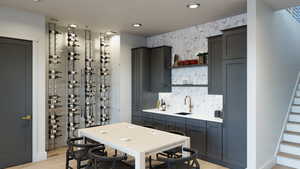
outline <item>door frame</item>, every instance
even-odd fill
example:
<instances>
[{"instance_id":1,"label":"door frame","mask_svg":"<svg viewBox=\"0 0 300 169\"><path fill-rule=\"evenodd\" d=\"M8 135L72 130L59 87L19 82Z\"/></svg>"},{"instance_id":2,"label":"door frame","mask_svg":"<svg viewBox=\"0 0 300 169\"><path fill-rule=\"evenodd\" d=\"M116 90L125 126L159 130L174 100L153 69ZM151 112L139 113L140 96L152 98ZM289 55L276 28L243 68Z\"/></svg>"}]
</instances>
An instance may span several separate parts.
<instances>
[{"instance_id":1,"label":"door frame","mask_svg":"<svg viewBox=\"0 0 300 169\"><path fill-rule=\"evenodd\" d=\"M43 160L47 159L46 144L46 114L47 83L46 84L47 78L47 59L46 55L47 51L46 44L46 31L44 37L36 38L29 35L16 35L8 33L9 34L0 34L0 37L17 39L24 40L32 41L32 112L32 161L34 162Z\"/></svg>"}]
</instances>

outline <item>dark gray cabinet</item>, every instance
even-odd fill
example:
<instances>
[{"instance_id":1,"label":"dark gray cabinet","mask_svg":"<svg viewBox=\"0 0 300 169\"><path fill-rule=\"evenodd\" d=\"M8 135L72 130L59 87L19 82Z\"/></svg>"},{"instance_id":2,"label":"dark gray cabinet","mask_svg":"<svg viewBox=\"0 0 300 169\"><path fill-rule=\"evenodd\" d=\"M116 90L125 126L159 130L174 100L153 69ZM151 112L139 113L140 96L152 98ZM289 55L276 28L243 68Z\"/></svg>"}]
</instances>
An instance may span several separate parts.
<instances>
[{"instance_id":1,"label":"dark gray cabinet","mask_svg":"<svg viewBox=\"0 0 300 169\"><path fill-rule=\"evenodd\" d=\"M152 114L152 126L156 128L157 129L165 131L167 130L166 120L167 120L166 116L165 116L158 114Z\"/></svg>"},{"instance_id":2,"label":"dark gray cabinet","mask_svg":"<svg viewBox=\"0 0 300 169\"><path fill-rule=\"evenodd\" d=\"M155 105L158 98L158 93L154 92L151 92L150 87L150 64L151 50L147 48L134 48L136 49L132 49L132 122L136 124L140 124L142 122L142 118L141 113L143 109L146 109L151 108Z\"/></svg>"},{"instance_id":3,"label":"dark gray cabinet","mask_svg":"<svg viewBox=\"0 0 300 169\"><path fill-rule=\"evenodd\" d=\"M186 130L187 136L189 136L191 140L191 147L194 149L198 150L199 152L200 157L204 157L206 156L207 146L206 137L207 133L206 126L206 121L199 120L187 119L186 124Z\"/></svg>"},{"instance_id":4,"label":"dark gray cabinet","mask_svg":"<svg viewBox=\"0 0 300 169\"><path fill-rule=\"evenodd\" d=\"M224 104L223 108L224 112L223 133L224 131L223 146L223 161L229 164L233 168L246 168L247 150L247 108L247 69L246 58L240 59L225 60L223 65L224 79Z\"/></svg>"},{"instance_id":5,"label":"dark gray cabinet","mask_svg":"<svg viewBox=\"0 0 300 169\"><path fill-rule=\"evenodd\" d=\"M211 122L207 122L207 148L207 155L210 159L214 160L218 160L218 161L222 160L222 154L223 148L222 144L223 138L223 131L222 124L220 123Z\"/></svg>"},{"instance_id":6,"label":"dark gray cabinet","mask_svg":"<svg viewBox=\"0 0 300 169\"><path fill-rule=\"evenodd\" d=\"M210 37L208 39L208 94L212 94L219 95L224 94L222 93L223 85L222 81L223 77L222 68L222 63L223 59L222 56L223 52L222 47L223 49L223 42L222 44L223 38L222 34L218 36Z\"/></svg>"},{"instance_id":7,"label":"dark gray cabinet","mask_svg":"<svg viewBox=\"0 0 300 169\"><path fill-rule=\"evenodd\" d=\"M168 131L177 131L183 133L185 136L186 134L186 120L184 118L173 116L167 116L166 120L167 128Z\"/></svg>"},{"instance_id":8,"label":"dark gray cabinet","mask_svg":"<svg viewBox=\"0 0 300 169\"><path fill-rule=\"evenodd\" d=\"M151 90L153 92L171 92L171 47L166 46L162 46L162 47L151 48L151 60L150 58L151 64L151 72L150 76Z\"/></svg>"},{"instance_id":9,"label":"dark gray cabinet","mask_svg":"<svg viewBox=\"0 0 300 169\"><path fill-rule=\"evenodd\" d=\"M226 59L231 59L246 58L247 56L247 27L245 26L241 26L241 27L229 29L227 30L223 30L224 34L223 35L223 58Z\"/></svg>"}]
</instances>

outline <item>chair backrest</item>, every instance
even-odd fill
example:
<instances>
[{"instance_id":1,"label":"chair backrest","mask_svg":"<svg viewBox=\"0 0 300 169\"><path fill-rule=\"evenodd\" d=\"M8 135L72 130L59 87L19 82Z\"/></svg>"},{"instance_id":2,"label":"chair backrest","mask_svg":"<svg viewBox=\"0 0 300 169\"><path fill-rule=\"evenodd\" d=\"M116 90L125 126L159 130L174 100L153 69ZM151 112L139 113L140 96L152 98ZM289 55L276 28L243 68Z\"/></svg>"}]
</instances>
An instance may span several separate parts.
<instances>
[{"instance_id":1,"label":"chair backrest","mask_svg":"<svg viewBox=\"0 0 300 169\"><path fill-rule=\"evenodd\" d=\"M85 138L81 137L78 137L76 138L72 138L68 139L67 143L68 147L68 151L71 153L75 153L73 152L77 150L78 149L82 149L80 150L86 149L87 151L91 148L99 146L101 146L101 144L97 143L91 143L83 139Z\"/></svg>"},{"instance_id":2,"label":"chair backrest","mask_svg":"<svg viewBox=\"0 0 300 169\"><path fill-rule=\"evenodd\" d=\"M120 156L116 156L108 157L106 153L101 152L101 148L97 147L93 148L91 148L88 153L89 157L93 162L94 164L93 163L94 168L101 168L102 163L103 164L108 165L106 164L111 164L110 168L114 168L116 164L117 163L127 159L127 155Z\"/></svg>"},{"instance_id":3,"label":"chair backrest","mask_svg":"<svg viewBox=\"0 0 300 169\"><path fill-rule=\"evenodd\" d=\"M198 151L191 149L187 148L183 148L183 151L191 153L189 154L191 155L187 157L177 158L162 158L158 156L158 159L156 160L162 161L167 163L168 169L200 169L200 165L198 161L197 160L198 155Z\"/></svg>"}]
</instances>

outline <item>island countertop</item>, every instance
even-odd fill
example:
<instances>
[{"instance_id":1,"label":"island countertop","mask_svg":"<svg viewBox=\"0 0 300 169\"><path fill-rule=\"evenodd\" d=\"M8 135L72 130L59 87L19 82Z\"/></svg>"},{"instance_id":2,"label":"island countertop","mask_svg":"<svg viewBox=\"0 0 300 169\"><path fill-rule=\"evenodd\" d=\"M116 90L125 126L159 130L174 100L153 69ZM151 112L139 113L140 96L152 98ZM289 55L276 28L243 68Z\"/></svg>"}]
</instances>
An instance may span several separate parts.
<instances>
[{"instance_id":1,"label":"island countertop","mask_svg":"<svg viewBox=\"0 0 300 169\"><path fill-rule=\"evenodd\" d=\"M181 117L183 118L194 119L208 121L220 123L223 123L223 119L215 117L202 113L192 113L187 115L183 115L175 114L180 112L182 111L177 112L173 111L162 111L158 109L145 109L141 111L146 112L159 114L171 116Z\"/></svg>"}]
</instances>

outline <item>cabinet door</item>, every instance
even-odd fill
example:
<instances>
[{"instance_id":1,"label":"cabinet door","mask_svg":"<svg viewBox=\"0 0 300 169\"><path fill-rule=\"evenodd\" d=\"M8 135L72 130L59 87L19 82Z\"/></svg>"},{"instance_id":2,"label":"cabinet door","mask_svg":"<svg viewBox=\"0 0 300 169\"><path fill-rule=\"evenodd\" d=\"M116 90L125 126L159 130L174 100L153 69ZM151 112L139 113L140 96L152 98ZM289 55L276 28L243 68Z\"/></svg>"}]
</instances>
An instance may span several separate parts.
<instances>
[{"instance_id":1,"label":"cabinet door","mask_svg":"<svg viewBox=\"0 0 300 169\"><path fill-rule=\"evenodd\" d=\"M209 83L208 89L208 93L210 94L219 95L223 94L223 85L222 81L223 77L222 68L222 63L223 59L222 56L223 52L222 48L223 42L222 44L223 38L222 36L214 36L216 37L212 37L208 38L208 85Z\"/></svg>"},{"instance_id":2,"label":"cabinet door","mask_svg":"<svg viewBox=\"0 0 300 169\"><path fill-rule=\"evenodd\" d=\"M232 60L226 60L223 66L224 72L224 104L223 108L224 112L223 131L223 160L228 163L234 166L232 167L242 168L246 168L247 140L247 83L247 68L246 59L236 59Z\"/></svg>"},{"instance_id":3,"label":"cabinet door","mask_svg":"<svg viewBox=\"0 0 300 169\"><path fill-rule=\"evenodd\" d=\"M222 124L218 123L211 122L207 122L207 157L214 160L221 160L222 158L222 139L223 133Z\"/></svg>"},{"instance_id":4,"label":"cabinet door","mask_svg":"<svg viewBox=\"0 0 300 169\"><path fill-rule=\"evenodd\" d=\"M166 117L167 116L158 114L154 114L152 115L153 123L152 121L153 127L154 127L159 130L163 130L163 131L167 130L166 121Z\"/></svg>"},{"instance_id":5,"label":"cabinet door","mask_svg":"<svg viewBox=\"0 0 300 169\"><path fill-rule=\"evenodd\" d=\"M154 92L170 92L171 90L171 47L169 47L163 46L165 47L160 47L152 48L151 51L151 79L150 83L151 85L151 91Z\"/></svg>"},{"instance_id":6,"label":"cabinet door","mask_svg":"<svg viewBox=\"0 0 300 169\"><path fill-rule=\"evenodd\" d=\"M132 120L134 123L134 120L138 119L138 116L142 116L139 113L139 97L138 92L139 94L138 85L138 72L139 74L138 65L137 49L133 49L132 52ZM136 117L133 117L134 116Z\"/></svg>"},{"instance_id":7,"label":"cabinet door","mask_svg":"<svg viewBox=\"0 0 300 169\"><path fill-rule=\"evenodd\" d=\"M226 59L234 59L243 58L247 57L247 27L245 26L237 28L236 28L224 31L223 40L223 58Z\"/></svg>"},{"instance_id":8,"label":"cabinet door","mask_svg":"<svg viewBox=\"0 0 300 169\"><path fill-rule=\"evenodd\" d=\"M205 157L206 153L206 121L196 120L188 119L190 120L187 120L186 128L187 132L187 136L189 136L191 140L191 147L199 151L200 157L202 156Z\"/></svg>"},{"instance_id":9,"label":"cabinet door","mask_svg":"<svg viewBox=\"0 0 300 169\"><path fill-rule=\"evenodd\" d=\"M170 131L177 131L183 133L185 136L186 134L186 122L185 118L170 116L168 116L166 122L167 126L167 130Z\"/></svg>"}]
</instances>

